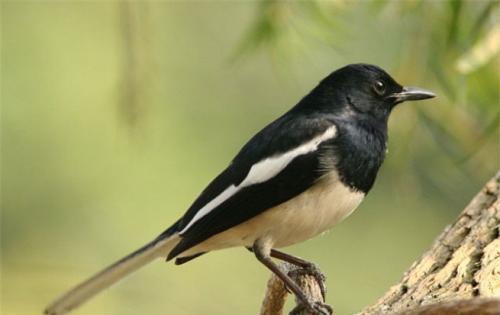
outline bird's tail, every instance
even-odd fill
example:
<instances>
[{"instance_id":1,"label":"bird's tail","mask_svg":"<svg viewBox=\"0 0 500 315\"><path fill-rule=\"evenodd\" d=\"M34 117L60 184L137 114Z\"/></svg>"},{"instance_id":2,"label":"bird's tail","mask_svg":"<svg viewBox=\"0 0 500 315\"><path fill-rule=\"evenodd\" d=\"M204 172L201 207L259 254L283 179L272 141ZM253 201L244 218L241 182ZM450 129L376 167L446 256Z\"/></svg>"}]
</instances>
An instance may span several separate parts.
<instances>
[{"instance_id":1,"label":"bird's tail","mask_svg":"<svg viewBox=\"0 0 500 315\"><path fill-rule=\"evenodd\" d=\"M44 314L49 315L60 315L65 313L83 303L99 292L105 289L136 270L158 257L166 256L171 249L177 244L179 238L176 233L171 235L163 235L142 247L125 257L83 282L64 294L56 300L45 309Z\"/></svg>"}]
</instances>

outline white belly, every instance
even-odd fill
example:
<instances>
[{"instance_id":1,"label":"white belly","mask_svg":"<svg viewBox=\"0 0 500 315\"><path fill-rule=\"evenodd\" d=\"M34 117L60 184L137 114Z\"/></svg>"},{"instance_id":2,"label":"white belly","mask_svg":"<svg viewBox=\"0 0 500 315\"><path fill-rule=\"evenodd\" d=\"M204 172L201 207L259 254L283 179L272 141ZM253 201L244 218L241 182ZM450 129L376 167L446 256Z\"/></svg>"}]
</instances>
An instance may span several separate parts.
<instances>
[{"instance_id":1,"label":"white belly","mask_svg":"<svg viewBox=\"0 0 500 315\"><path fill-rule=\"evenodd\" d=\"M348 216L360 203L364 197L364 193L353 191L342 183L333 171L330 175L326 176L310 189L294 198L280 205L268 210L245 222L223 232L213 236L200 244L181 254L181 256L188 256L196 253L236 246L252 246L257 239L264 239L275 248L287 246L309 239L327 230Z\"/></svg>"}]
</instances>

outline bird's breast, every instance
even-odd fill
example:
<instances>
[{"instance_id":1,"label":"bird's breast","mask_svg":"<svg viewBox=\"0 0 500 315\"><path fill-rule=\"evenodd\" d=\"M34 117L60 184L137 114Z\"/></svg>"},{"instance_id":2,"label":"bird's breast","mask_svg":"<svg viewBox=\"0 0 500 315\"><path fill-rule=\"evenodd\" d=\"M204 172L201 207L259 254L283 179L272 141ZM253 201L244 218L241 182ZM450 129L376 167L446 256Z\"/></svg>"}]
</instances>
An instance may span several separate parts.
<instances>
[{"instance_id":1,"label":"bird's breast","mask_svg":"<svg viewBox=\"0 0 500 315\"><path fill-rule=\"evenodd\" d=\"M309 239L327 230L347 217L361 202L366 194L354 190L342 183L336 171L332 170L321 178L314 186L295 197L279 205L267 210L253 218L212 237L184 253L187 256L202 252L237 246L244 246L251 247L257 239L264 240L269 243L271 247L279 248L295 244Z\"/></svg>"},{"instance_id":2,"label":"bird's breast","mask_svg":"<svg viewBox=\"0 0 500 315\"><path fill-rule=\"evenodd\" d=\"M291 245L311 238L329 229L350 215L362 201L365 195L364 193L351 189L340 181L337 173L332 170L316 183L312 188L292 199L272 209L265 213L272 219L268 221L280 222L275 228L269 227L269 236L274 239L275 247L281 247Z\"/></svg>"}]
</instances>

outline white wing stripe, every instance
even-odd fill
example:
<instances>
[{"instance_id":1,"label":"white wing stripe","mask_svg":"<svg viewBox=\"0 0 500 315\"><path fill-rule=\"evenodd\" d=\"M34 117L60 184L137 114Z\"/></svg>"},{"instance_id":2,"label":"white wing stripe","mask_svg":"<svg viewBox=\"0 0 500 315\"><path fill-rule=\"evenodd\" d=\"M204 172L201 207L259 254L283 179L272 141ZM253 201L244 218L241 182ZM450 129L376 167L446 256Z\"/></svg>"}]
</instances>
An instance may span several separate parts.
<instances>
[{"instance_id":1,"label":"white wing stripe","mask_svg":"<svg viewBox=\"0 0 500 315\"><path fill-rule=\"evenodd\" d=\"M306 154L315 151L320 143L335 137L337 131L335 126L331 126L322 134L312 139L306 143L290 151L284 153L280 155L264 159L253 165L245 179L237 186L232 185L227 188L219 195L200 209L182 231L179 232L181 235L187 231L191 226L209 213L214 209L234 195L243 188L246 187L264 182L272 178L284 170L289 163L298 156Z\"/></svg>"}]
</instances>

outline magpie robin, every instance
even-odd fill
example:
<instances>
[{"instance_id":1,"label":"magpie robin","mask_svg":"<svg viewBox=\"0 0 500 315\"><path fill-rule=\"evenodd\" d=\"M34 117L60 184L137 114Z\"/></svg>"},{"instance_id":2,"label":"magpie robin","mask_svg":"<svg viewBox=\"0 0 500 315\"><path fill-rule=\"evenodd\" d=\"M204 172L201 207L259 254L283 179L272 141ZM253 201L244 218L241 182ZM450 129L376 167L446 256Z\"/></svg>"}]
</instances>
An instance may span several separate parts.
<instances>
[{"instance_id":1,"label":"magpie robin","mask_svg":"<svg viewBox=\"0 0 500 315\"><path fill-rule=\"evenodd\" d=\"M156 258L166 257L167 261L175 259L176 264L181 264L210 251L237 246L246 247L255 253L256 258L286 283L290 290L312 310L320 312L322 306L311 303L300 289L270 258L274 257L304 267L312 266L307 261L281 252L276 249L307 240L332 227L350 214L360 203L372 187L386 151L388 117L394 107L401 102L431 98L435 96L432 92L417 88L403 87L378 66L364 64L351 64L335 71L322 80L316 87L290 110L256 134L239 152L226 168L206 187L181 218L152 241L70 290L47 307L44 313L52 315L64 314L107 287Z\"/></svg>"}]
</instances>

